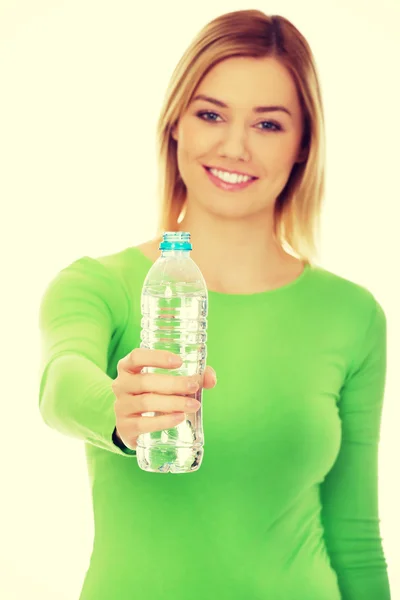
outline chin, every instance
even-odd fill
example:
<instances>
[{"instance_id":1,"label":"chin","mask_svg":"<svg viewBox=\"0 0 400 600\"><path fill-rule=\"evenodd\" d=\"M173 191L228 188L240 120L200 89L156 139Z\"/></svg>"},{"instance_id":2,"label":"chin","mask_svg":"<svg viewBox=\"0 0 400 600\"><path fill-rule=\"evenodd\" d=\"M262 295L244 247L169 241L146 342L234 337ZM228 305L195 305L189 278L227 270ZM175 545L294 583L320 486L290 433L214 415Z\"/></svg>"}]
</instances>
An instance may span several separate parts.
<instances>
[{"instance_id":1,"label":"chin","mask_svg":"<svg viewBox=\"0 0 400 600\"><path fill-rule=\"evenodd\" d=\"M254 214L259 212L259 208L258 210L253 207L251 207L245 202L240 203L234 202L220 201L216 200L213 204L203 205L205 210L213 215L222 217L226 218L243 219L248 217L252 217Z\"/></svg>"}]
</instances>

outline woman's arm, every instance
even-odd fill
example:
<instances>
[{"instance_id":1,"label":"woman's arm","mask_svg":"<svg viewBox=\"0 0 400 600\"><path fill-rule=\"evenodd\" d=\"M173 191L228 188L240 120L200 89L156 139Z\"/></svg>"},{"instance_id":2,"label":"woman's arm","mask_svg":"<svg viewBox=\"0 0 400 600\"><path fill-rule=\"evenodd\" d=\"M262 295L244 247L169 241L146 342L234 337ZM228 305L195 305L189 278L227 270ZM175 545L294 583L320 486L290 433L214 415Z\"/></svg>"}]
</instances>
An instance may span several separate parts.
<instances>
[{"instance_id":1,"label":"woman's arm","mask_svg":"<svg viewBox=\"0 0 400 600\"><path fill-rule=\"evenodd\" d=\"M115 415L114 408L115 396L111 387L112 378L107 375L109 350L114 332L123 327L128 311L127 300L122 288L106 267L96 260L89 257L83 257L62 270L49 284L41 301L39 319L42 347L42 361L40 377L39 404L40 412L45 423L61 433L76 438L117 454L128 455L112 441L115 425Z\"/></svg>"},{"instance_id":2,"label":"woman's arm","mask_svg":"<svg viewBox=\"0 0 400 600\"><path fill-rule=\"evenodd\" d=\"M386 375L386 318L382 307L374 300L366 332L359 344L355 358L342 388L339 404L339 411L342 422L342 440L340 452L334 466L321 485L322 517L327 548L333 567L337 574L343 600L390 600L390 594L386 563L380 535L378 501L378 451Z\"/></svg>"}]
</instances>

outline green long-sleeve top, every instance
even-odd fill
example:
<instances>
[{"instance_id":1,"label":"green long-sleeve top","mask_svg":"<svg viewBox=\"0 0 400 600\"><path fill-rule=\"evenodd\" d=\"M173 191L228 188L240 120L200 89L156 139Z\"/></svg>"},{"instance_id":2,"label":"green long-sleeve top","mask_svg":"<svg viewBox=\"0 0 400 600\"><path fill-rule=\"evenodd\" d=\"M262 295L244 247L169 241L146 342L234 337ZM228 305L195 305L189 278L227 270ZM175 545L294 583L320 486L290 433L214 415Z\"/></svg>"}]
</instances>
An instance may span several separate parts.
<instances>
[{"instance_id":1,"label":"green long-sleeve top","mask_svg":"<svg viewBox=\"0 0 400 600\"><path fill-rule=\"evenodd\" d=\"M138 467L136 456L117 447L111 438L115 427L114 394L110 385L117 376L117 362L140 344L141 316L140 299L143 282L152 262L135 247L95 259L85 255L64 268L49 282L40 304L40 326L42 345L39 402L42 418L49 427L84 442L91 488L95 528L93 550L84 576L80 600L299 600L388 600L390 595L386 563L379 528L378 495L378 450L386 374L386 316L370 290L318 266L309 265L297 279L277 289L247 295L208 292L207 363L215 369L219 381L214 389L203 390L202 413L204 437L204 455L200 470L185 474L147 473Z\"/></svg>"}]
</instances>

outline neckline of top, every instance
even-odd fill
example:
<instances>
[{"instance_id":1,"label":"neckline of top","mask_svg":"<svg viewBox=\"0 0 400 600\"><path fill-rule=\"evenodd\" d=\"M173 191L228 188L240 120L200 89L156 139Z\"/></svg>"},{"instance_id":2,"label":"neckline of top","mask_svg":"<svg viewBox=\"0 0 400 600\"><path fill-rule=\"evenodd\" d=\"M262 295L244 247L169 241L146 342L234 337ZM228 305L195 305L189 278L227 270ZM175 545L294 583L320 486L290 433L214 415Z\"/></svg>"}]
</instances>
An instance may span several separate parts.
<instances>
[{"instance_id":1,"label":"neckline of top","mask_svg":"<svg viewBox=\"0 0 400 600\"><path fill-rule=\"evenodd\" d=\"M294 289L307 279L308 276L315 267L307 261L303 261L304 265L303 270L296 278L282 286L275 288L247 294L229 293L214 291L208 289L208 296L217 299L226 299L230 298L234 300L261 299L279 295L286 291ZM138 247L131 247L130 250L136 251L137 255L151 267L155 263L152 259L144 254Z\"/></svg>"}]
</instances>

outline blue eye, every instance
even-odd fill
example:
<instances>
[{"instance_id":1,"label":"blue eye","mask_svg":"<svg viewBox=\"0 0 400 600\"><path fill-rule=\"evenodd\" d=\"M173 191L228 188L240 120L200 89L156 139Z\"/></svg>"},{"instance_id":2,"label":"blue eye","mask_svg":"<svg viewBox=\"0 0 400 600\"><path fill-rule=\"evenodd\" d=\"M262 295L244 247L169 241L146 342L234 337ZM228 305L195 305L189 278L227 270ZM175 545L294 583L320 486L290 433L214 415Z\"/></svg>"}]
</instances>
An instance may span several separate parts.
<instances>
[{"instance_id":1,"label":"blue eye","mask_svg":"<svg viewBox=\"0 0 400 600\"><path fill-rule=\"evenodd\" d=\"M211 115L215 115L213 116L219 117L220 116L216 113L211 111L201 111L197 113L196 112L196 116L203 120L210 122L215 122L215 119L203 118L206 114L208 118ZM265 127L260 128L265 131L274 131L272 132L280 131L283 129L282 128L279 124L272 121L264 121L260 123L258 125L267 124L271 125L275 128L273 129L272 129Z\"/></svg>"}]
</instances>

